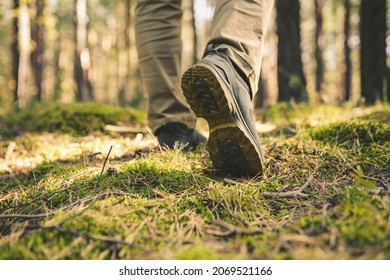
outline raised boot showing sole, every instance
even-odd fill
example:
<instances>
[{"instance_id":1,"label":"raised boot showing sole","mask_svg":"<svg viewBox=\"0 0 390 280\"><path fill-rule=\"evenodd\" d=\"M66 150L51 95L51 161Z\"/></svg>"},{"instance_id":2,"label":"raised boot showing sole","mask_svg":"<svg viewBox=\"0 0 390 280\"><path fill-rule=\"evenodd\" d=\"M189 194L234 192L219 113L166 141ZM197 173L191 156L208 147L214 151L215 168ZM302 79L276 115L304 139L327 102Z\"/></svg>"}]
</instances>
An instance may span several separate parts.
<instances>
[{"instance_id":1,"label":"raised boot showing sole","mask_svg":"<svg viewBox=\"0 0 390 280\"><path fill-rule=\"evenodd\" d=\"M261 173L264 165L263 152L259 137L256 132L255 123L253 119L253 108L249 86L245 82L237 72L228 57L222 53L214 53L208 55L203 59L185 72L182 78L182 87L184 95L191 108L197 116L203 118L208 122L209 128L209 136L207 148L215 168L221 170L234 174L241 175L255 175Z\"/></svg>"}]
</instances>

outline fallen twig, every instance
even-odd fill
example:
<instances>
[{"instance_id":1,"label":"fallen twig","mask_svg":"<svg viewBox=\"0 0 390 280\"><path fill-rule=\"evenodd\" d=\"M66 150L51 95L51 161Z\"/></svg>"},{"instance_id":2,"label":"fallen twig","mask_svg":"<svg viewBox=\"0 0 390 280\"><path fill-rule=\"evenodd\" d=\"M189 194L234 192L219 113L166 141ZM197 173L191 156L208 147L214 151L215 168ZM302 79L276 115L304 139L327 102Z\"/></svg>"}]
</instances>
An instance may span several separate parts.
<instances>
[{"instance_id":1,"label":"fallen twig","mask_svg":"<svg viewBox=\"0 0 390 280\"><path fill-rule=\"evenodd\" d=\"M224 182L231 185L237 185L235 186L241 185L241 183L227 178L224 178Z\"/></svg>"},{"instance_id":2,"label":"fallen twig","mask_svg":"<svg viewBox=\"0 0 390 280\"><path fill-rule=\"evenodd\" d=\"M255 228L256 229L250 228L245 228L237 227L225 221L219 220L215 220L213 224L220 227L224 229L226 229L226 231L216 231L218 230L209 229L206 231L208 234L220 237L230 237L239 234L260 234L264 233L260 230Z\"/></svg>"},{"instance_id":3,"label":"fallen twig","mask_svg":"<svg viewBox=\"0 0 390 280\"><path fill-rule=\"evenodd\" d=\"M236 186L247 185L252 186L256 186L259 184L255 183L250 182L252 181L239 182L231 179L225 178L224 177L224 182L227 184Z\"/></svg>"},{"instance_id":4,"label":"fallen twig","mask_svg":"<svg viewBox=\"0 0 390 280\"><path fill-rule=\"evenodd\" d=\"M0 215L0 219L15 218L33 219L40 218L45 218L50 216L53 215L53 212L49 212L49 213L40 214L32 215L18 214L14 214Z\"/></svg>"},{"instance_id":5,"label":"fallen twig","mask_svg":"<svg viewBox=\"0 0 390 280\"><path fill-rule=\"evenodd\" d=\"M95 186L96 187L98 187L100 183L102 176L104 172L105 167L108 160L108 159L113 147L113 145L111 145L108 153L103 164L102 169L97 182Z\"/></svg>"},{"instance_id":6,"label":"fallen twig","mask_svg":"<svg viewBox=\"0 0 390 280\"><path fill-rule=\"evenodd\" d=\"M265 192L261 193L264 197L269 198L294 198L298 197L302 198L306 198L309 196L308 195L303 193L303 192L310 184L314 178L314 177L312 174L308 179L304 185L297 190L284 192Z\"/></svg>"},{"instance_id":7,"label":"fallen twig","mask_svg":"<svg viewBox=\"0 0 390 280\"><path fill-rule=\"evenodd\" d=\"M390 195L390 191L386 190L382 188L373 188L375 189L370 189L369 192L369 194L376 195Z\"/></svg>"},{"instance_id":8,"label":"fallen twig","mask_svg":"<svg viewBox=\"0 0 390 280\"><path fill-rule=\"evenodd\" d=\"M224 208L225 212L226 210L227 212L231 217L235 219L241 223L245 226L249 225L247 224L249 223L245 221L245 220L238 216L234 215L228 207L222 202L217 200L209 199L211 201L217 204L223 208Z\"/></svg>"}]
</instances>

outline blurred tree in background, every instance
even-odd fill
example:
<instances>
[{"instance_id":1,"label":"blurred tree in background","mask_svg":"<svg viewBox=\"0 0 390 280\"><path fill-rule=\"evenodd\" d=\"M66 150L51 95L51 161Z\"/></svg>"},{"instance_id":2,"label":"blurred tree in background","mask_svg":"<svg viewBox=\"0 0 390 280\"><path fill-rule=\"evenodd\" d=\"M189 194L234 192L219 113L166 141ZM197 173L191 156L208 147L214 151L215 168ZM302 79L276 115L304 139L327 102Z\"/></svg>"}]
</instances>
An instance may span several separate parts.
<instances>
[{"instance_id":1,"label":"blurred tree in background","mask_svg":"<svg viewBox=\"0 0 390 280\"><path fill-rule=\"evenodd\" d=\"M74 77L76 84L76 101L90 101L94 100L93 87L90 79L91 57L88 41L89 34L88 24L89 26L88 5L87 0L74 0L74 12L73 16L74 24Z\"/></svg>"},{"instance_id":2,"label":"blurred tree in background","mask_svg":"<svg viewBox=\"0 0 390 280\"><path fill-rule=\"evenodd\" d=\"M36 90L35 97L36 101L41 102L42 100L42 96L45 85L44 72L44 58L45 36L45 18L44 14L45 6L45 0L32 0L29 2L30 6L30 11L32 12L31 27L31 64L32 72L34 79Z\"/></svg>"},{"instance_id":3,"label":"blurred tree in background","mask_svg":"<svg viewBox=\"0 0 390 280\"><path fill-rule=\"evenodd\" d=\"M373 104L379 100L383 101L385 92L387 72L386 57L386 37L387 33L386 10L387 3L386 0L362 0L360 10L360 26L361 48L361 80L362 96L368 104Z\"/></svg>"},{"instance_id":4,"label":"blurred tree in background","mask_svg":"<svg viewBox=\"0 0 390 280\"><path fill-rule=\"evenodd\" d=\"M35 102L66 102L95 100L101 102L140 107L144 106L145 95L140 77L134 39L134 12L136 0L100 0L37 0L23 1L0 0L0 113L25 108ZM364 101L368 104L389 101L387 58L389 50L387 32L388 17L386 0L314 0L310 1L296 0L276 0L272 25L266 41L264 64L257 104L266 107L281 101L291 100L340 104L347 101L353 104ZM210 32L213 9L217 0L183 0L183 70L200 58Z\"/></svg>"},{"instance_id":5,"label":"blurred tree in background","mask_svg":"<svg viewBox=\"0 0 390 280\"><path fill-rule=\"evenodd\" d=\"M19 109L19 95L22 95L19 91L19 69L20 59L19 36L20 38L19 31L20 33L19 18L20 4L19 0L14 0L12 4L12 23L11 40L10 44L11 50L11 73L12 71L11 82L9 84L13 91L13 97L12 101L14 104L15 109ZM6 65L4 68L2 66L1 68L6 69Z\"/></svg>"},{"instance_id":6,"label":"blurred tree in background","mask_svg":"<svg viewBox=\"0 0 390 280\"><path fill-rule=\"evenodd\" d=\"M351 92L352 88L351 89L352 77L352 72L351 49L350 45L351 31L351 0L344 0L344 7L345 11L344 18L344 38L343 42L344 52L344 62L345 66L344 75L344 93L341 99L346 102L350 100L351 96Z\"/></svg>"},{"instance_id":7,"label":"blurred tree in background","mask_svg":"<svg viewBox=\"0 0 390 280\"><path fill-rule=\"evenodd\" d=\"M277 22L278 46L278 71L279 101L287 101L291 99L298 101L307 101L306 83L305 74L304 76L301 55L302 54L300 45L301 41L300 21L300 5L299 0L276 0Z\"/></svg>"},{"instance_id":8,"label":"blurred tree in background","mask_svg":"<svg viewBox=\"0 0 390 280\"><path fill-rule=\"evenodd\" d=\"M325 0L315 0L315 19L316 23L315 34L315 55L316 63L315 86L315 90L319 93L321 92L324 80L324 68L323 51L325 47L325 44L323 32L323 11Z\"/></svg>"}]
</instances>

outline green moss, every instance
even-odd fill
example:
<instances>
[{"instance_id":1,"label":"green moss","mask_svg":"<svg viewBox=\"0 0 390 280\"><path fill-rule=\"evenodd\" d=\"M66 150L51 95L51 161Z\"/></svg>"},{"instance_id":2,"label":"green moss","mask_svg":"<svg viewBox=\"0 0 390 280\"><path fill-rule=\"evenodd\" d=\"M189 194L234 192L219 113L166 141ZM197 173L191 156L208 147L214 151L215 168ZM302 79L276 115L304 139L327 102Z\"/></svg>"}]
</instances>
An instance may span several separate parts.
<instances>
[{"instance_id":1,"label":"green moss","mask_svg":"<svg viewBox=\"0 0 390 280\"><path fill-rule=\"evenodd\" d=\"M293 104L289 102L281 102L277 104L272 106L263 113L263 120L268 121L277 125L286 124L294 124L305 125L309 119L319 120L325 120L330 118L334 118L342 115L349 111L349 107L341 107L337 106L312 104L303 103Z\"/></svg>"},{"instance_id":2,"label":"green moss","mask_svg":"<svg viewBox=\"0 0 390 280\"><path fill-rule=\"evenodd\" d=\"M117 106L104 104L92 103L74 103L70 104L37 105L28 109L24 110L19 113L13 113L6 116L0 122L0 135L6 137L15 135L25 131L41 132L45 131L52 132L57 131L79 135L83 135L93 131L103 131L105 124L137 123L144 119L144 114L140 111L133 109L125 109Z\"/></svg>"},{"instance_id":3,"label":"green moss","mask_svg":"<svg viewBox=\"0 0 390 280\"><path fill-rule=\"evenodd\" d=\"M268 109L266 114L267 118L268 121L277 122L281 119L284 120L290 120L296 117L298 115L297 114L290 102L282 102L275 105L273 106Z\"/></svg>"},{"instance_id":4,"label":"green moss","mask_svg":"<svg viewBox=\"0 0 390 280\"><path fill-rule=\"evenodd\" d=\"M110 244L104 243L105 242L83 240L82 238L77 238L74 234L60 232L54 229L41 229L29 233L21 239L15 244L10 245L8 244L0 247L0 259L13 259L17 260L30 259L34 260L57 259L97 259L106 258L104 252L110 248Z\"/></svg>"},{"instance_id":5,"label":"green moss","mask_svg":"<svg viewBox=\"0 0 390 280\"><path fill-rule=\"evenodd\" d=\"M199 174L194 174L184 170L178 170L170 166L168 162L161 162L157 160L146 159L132 162L121 167L122 176L127 179L130 187L150 186L155 186L171 194L177 193L194 188L194 186L200 188L207 185L212 180Z\"/></svg>"},{"instance_id":6,"label":"green moss","mask_svg":"<svg viewBox=\"0 0 390 280\"><path fill-rule=\"evenodd\" d=\"M36 179L38 182L41 178L48 177L48 175L54 176L58 176L66 174L74 173L76 171L80 170L84 167L83 166L77 162L67 161L58 161L54 162L45 162L37 166L31 173Z\"/></svg>"},{"instance_id":7,"label":"green moss","mask_svg":"<svg viewBox=\"0 0 390 280\"><path fill-rule=\"evenodd\" d=\"M95 211L92 211L65 221L62 225L64 229L77 231L83 233L83 232L90 235L105 236L113 236L121 233L121 229L114 219L108 215L102 215L99 213L95 213Z\"/></svg>"},{"instance_id":8,"label":"green moss","mask_svg":"<svg viewBox=\"0 0 390 280\"><path fill-rule=\"evenodd\" d=\"M200 245L198 245L193 247L186 249L179 253L176 257L176 259L181 260L210 260L223 259L223 257L218 257L211 249L206 246Z\"/></svg>"},{"instance_id":9,"label":"green moss","mask_svg":"<svg viewBox=\"0 0 390 280\"><path fill-rule=\"evenodd\" d=\"M57 162L49 162L43 163L28 173L19 175L19 177L13 178L0 189L0 194L4 195L8 192L17 189L21 190L16 199L10 196L0 201L0 212L7 210L7 214L11 211L21 211L26 214L30 213L34 214L44 211L45 207L55 208L60 207L69 202L70 196L69 192L73 192L73 200L90 194L90 190L86 190L84 181L69 181L68 177L84 168L76 162L68 161L59 161Z\"/></svg>"},{"instance_id":10,"label":"green moss","mask_svg":"<svg viewBox=\"0 0 390 280\"><path fill-rule=\"evenodd\" d=\"M346 122L337 123L311 129L310 133L313 139L327 143L345 146L359 145L366 146L373 143L382 144L390 142L390 122L386 121L389 118L390 112L377 112L364 117Z\"/></svg>"},{"instance_id":11,"label":"green moss","mask_svg":"<svg viewBox=\"0 0 390 280\"><path fill-rule=\"evenodd\" d=\"M378 122L390 123L390 111L388 110L379 110L381 111L374 112L368 115L366 115L358 118L361 119L366 120L370 120Z\"/></svg>"},{"instance_id":12,"label":"green moss","mask_svg":"<svg viewBox=\"0 0 390 280\"><path fill-rule=\"evenodd\" d=\"M347 243L352 246L363 246L374 245L380 248L390 248L390 227L387 219L390 214L390 210L387 204L389 202L387 197L373 199L369 193L369 189L376 187L376 184L364 178L363 174L354 174L355 184L352 189L347 189L339 206L339 219L335 222L342 236Z\"/></svg>"},{"instance_id":13,"label":"green moss","mask_svg":"<svg viewBox=\"0 0 390 280\"><path fill-rule=\"evenodd\" d=\"M331 228L331 222L327 217L319 216L314 216L309 218L305 217L306 218L301 218L298 223L299 228L303 230L304 232L310 236L314 236L319 235L325 232L329 232Z\"/></svg>"},{"instance_id":14,"label":"green moss","mask_svg":"<svg viewBox=\"0 0 390 280\"><path fill-rule=\"evenodd\" d=\"M307 133L300 131L295 136L288 139L270 136L265 150L269 164L263 177L249 178L229 178L235 181L231 183L218 173L210 172L210 162L204 149L195 153L183 154L178 151L156 151L117 167L117 161L107 163L107 167L115 167L119 172L105 172L100 179L100 168L86 169L78 160L45 162L27 174L11 176L7 174L0 178L9 187L1 189L0 213L5 214L40 214L49 211L52 215L43 219L10 218L1 220L0 259L145 259L311 259L390 258L390 235L388 221L390 215L389 198L386 194L373 195L372 191L383 190L389 173L387 165L390 145L387 136L388 114L382 112L324 126L309 128ZM343 112L346 108L319 108L285 104L277 110L286 109L286 118L296 118L298 123L304 123L308 114ZM309 197L264 197L263 192L275 193L296 190L306 182L311 174L314 178L303 192ZM11 234L18 222L27 222L29 226L22 235ZM34 150L28 139L22 145ZM238 232L229 232L233 226ZM225 221L218 224L215 220ZM6 240L12 235L11 242Z\"/></svg>"},{"instance_id":15,"label":"green moss","mask_svg":"<svg viewBox=\"0 0 390 280\"><path fill-rule=\"evenodd\" d=\"M390 210L387 205L389 201L387 197L378 197L373 199L368 190L376 186L374 183L362 178L361 175L355 175L355 184L352 188L345 190L342 197L339 202L330 212L328 216L316 215L309 217L301 218L298 223L299 228L307 234L311 236L321 235L325 233L329 233L332 229L337 231L341 239L351 248L359 248L361 251L364 248L372 248L376 250L381 251L390 249L390 227L388 221Z\"/></svg>"},{"instance_id":16,"label":"green moss","mask_svg":"<svg viewBox=\"0 0 390 280\"><path fill-rule=\"evenodd\" d=\"M318 149L327 149L335 160L324 160L320 170L324 173L328 172L336 166L334 162L344 163L345 169L344 171L346 175L356 169L352 167L360 167L366 173L370 174L380 172L389 173L390 169L388 165L390 149L390 122L388 122L390 112L385 111L383 112L376 112L360 118L354 119L347 122L341 122L309 129L308 133L312 139L317 140L323 146Z\"/></svg>"},{"instance_id":17,"label":"green moss","mask_svg":"<svg viewBox=\"0 0 390 280\"><path fill-rule=\"evenodd\" d=\"M212 212L212 205L209 205L207 201L202 199L200 199L197 197L189 197L183 199L178 202L178 208L180 212L184 212L188 210L192 210L193 211L202 219L207 223L211 223L215 218Z\"/></svg>"}]
</instances>

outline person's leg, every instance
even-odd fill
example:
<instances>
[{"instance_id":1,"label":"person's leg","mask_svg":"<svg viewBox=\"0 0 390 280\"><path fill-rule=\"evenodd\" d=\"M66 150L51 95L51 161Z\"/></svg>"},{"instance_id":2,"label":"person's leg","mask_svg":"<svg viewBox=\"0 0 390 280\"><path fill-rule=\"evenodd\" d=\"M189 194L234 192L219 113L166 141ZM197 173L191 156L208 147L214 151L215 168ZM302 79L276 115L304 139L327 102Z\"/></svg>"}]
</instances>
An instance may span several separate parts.
<instances>
[{"instance_id":1,"label":"person's leg","mask_svg":"<svg viewBox=\"0 0 390 280\"><path fill-rule=\"evenodd\" d=\"M135 25L136 37L136 42L141 72L148 95L148 119L149 125L154 133L161 127L169 123L181 123L190 129L194 128L196 119L185 101L180 87L181 65L181 21L182 15L181 0L138 0L136 11Z\"/></svg>"},{"instance_id":2,"label":"person's leg","mask_svg":"<svg viewBox=\"0 0 390 280\"><path fill-rule=\"evenodd\" d=\"M215 167L222 170L243 175L253 175L262 172L264 165L263 153L259 138L257 134L253 114L252 99L257 90L262 54L263 42L272 9L273 0L218 0L213 22L213 29L211 38L203 59L185 72L182 79L182 86L185 97L197 116L206 119L209 125L210 131L208 146L211 159Z\"/></svg>"},{"instance_id":3,"label":"person's leg","mask_svg":"<svg viewBox=\"0 0 390 280\"><path fill-rule=\"evenodd\" d=\"M212 27L212 32L208 47L212 46L217 50L224 51L234 64L249 82L253 95L257 92L258 82L260 76L260 72L263 53L264 39L267 32L274 3L274 0L219 0L215 10Z\"/></svg>"}]
</instances>

